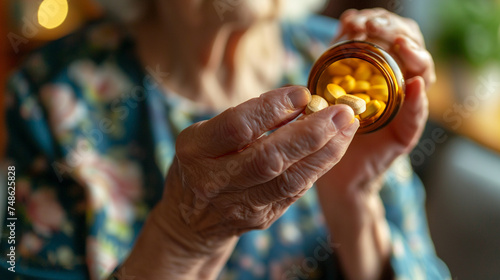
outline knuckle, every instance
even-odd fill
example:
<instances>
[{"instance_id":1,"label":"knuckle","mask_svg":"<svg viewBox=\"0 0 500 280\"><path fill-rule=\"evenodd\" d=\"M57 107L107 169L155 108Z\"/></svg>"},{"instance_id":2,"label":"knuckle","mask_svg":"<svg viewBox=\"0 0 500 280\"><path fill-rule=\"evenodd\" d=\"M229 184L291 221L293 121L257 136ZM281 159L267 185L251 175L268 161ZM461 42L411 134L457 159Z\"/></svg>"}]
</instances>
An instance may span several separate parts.
<instances>
[{"instance_id":1,"label":"knuckle","mask_svg":"<svg viewBox=\"0 0 500 280\"><path fill-rule=\"evenodd\" d=\"M303 189L306 184L306 177L300 169L290 168L287 172L283 173L282 176L278 177L274 184L273 189L276 193L277 196L283 199L292 198L296 196Z\"/></svg>"},{"instance_id":2,"label":"knuckle","mask_svg":"<svg viewBox=\"0 0 500 280\"><path fill-rule=\"evenodd\" d=\"M329 164L327 165L336 165L342 158L344 150L341 146L345 146L344 141L339 142L335 144L337 145L327 145L326 144L324 153L325 157L325 161ZM312 166L309 166L310 169L314 169L316 167Z\"/></svg>"},{"instance_id":3,"label":"knuckle","mask_svg":"<svg viewBox=\"0 0 500 280\"><path fill-rule=\"evenodd\" d=\"M302 140L303 141L298 141L298 145L303 148L302 149L309 151L315 151L321 148L323 143L326 136L325 134L319 132L322 130L316 129L311 129L310 127L308 132L307 137Z\"/></svg>"},{"instance_id":4,"label":"knuckle","mask_svg":"<svg viewBox=\"0 0 500 280\"><path fill-rule=\"evenodd\" d=\"M414 19L410 18L404 18L404 20L409 27L415 31L416 31L420 32L420 28L418 24Z\"/></svg>"},{"instance_id":5,"label":"knuckle","mask_svg":"<svg viewBox=\"0 0 500 280\"><path fill-rule=\"evenodd\" d=\"M356 15L361 12L361 10L353 8L349 8L351 9L348 9L342 13L341 18L344 17Z\"/></svg>"},{"instance_id":6,"label":"knuckle","mask_svg":"<svg viewBox=\"0 0 500 280\"><path fill-rule=\"evenodd\" d=\"M220 209L224 214L224 218L232 227L244 230L244 231L253 230L260 230L267 229L272 223L275 220L279 217L279 209L276 209L276 204L272 203L260 206L254 205L248 201L248 194L243 194L243 199L238 199L238 202L233 202Z\"/></svg>"},{"instance_id":7,"label":"knuckle","mask_svg":"<svg viewBox=\"0 0 500 280\"><path fill-rule=\"evenodd\" d=\"M245 221L246 212L242 204L233 203L224 207L222 213L224 213L224 218L230 222L234 222Z\"/></svg>"},{"instance_id":8,"label":"knuckle","mask_svg":"<svg viewBox=\"0 0 500 280\"><path fill-rule=\"evenodd\" d=\"M245 205L253 209L258 207L259 203L260 204L258 199L256 198L261 196L259 195L261 194L257 194L252 190L254 189L248 189L244 191L242 195L242 201L244 201Z\"/></svg>"},{"instance_id":9,"label":"knuckle","mask_svg":"<svg viewBox=\"0 0 500 280\"><path fill-rule=\"evenodd\" d=\"M195 132L196 128L199 124L194 124L184 130L178 135L177 140L175 146L176 155L181 162L182 162L189 159L198 154L197 151L196 145L193 145L192 140L192 136Z\"/></svg>"},{"instance_id":10,"label":"knuckle","mask_svg":"<svg viewBox=\"0 0 500 280\"><path fill-rule=\"evenodd\" d=\"M208 181L207 183L201 183L201 180L193 180L195 181L190 184L192 190L197 198L204 200L208 203L214 198L218 196L219 192L219 187L213 182ZM196 174L200 174L200 172L195 171L192 173Z\"/></svg>"},{"instance_id":11,"label":"knuckle","mask_svg":"<svg viewBox=\"0 0 500 280\"><path fill-rule=\"evenodd\" d=\"M330 121L326 124L323 122L316 121L309 126L302 128L305 130L300 134L305 136L298 139L297 145L300 145L300 149L308 151L315 151L321 148L324 144L326 140L334 136L336 133L332 123Z\"/></svg>"},{"instance_id":12,"label":"knuckle","mask_svg":"<svg viewBox=\"0 0 500 280\"><path fill-rule=\"evenodd\" d=\"M251 228L255 230L263 230L268 229L271 225L278 217L273 204L269 204L271 205L266 205L266 206L259 210L258 215L248 221Z\"/></svg>"},{"instance_id":13,"label":"knuckle","mask_svg":"<svg viewBox=\"0 0 500 280\"><path fill-rule=\"evenodd\" d=\"M229 142L233 144L242 146L247 143L253 139L254 133L252 128L252 124L244 120L244 116L238 112L236 112L234 107L229 109L229 117L226 117L224 121L218 129L218 132L229 140Z\"/></svg>"},{"instance_id":14,"label":"knuckle","mask_svg":"<svg viewBox=\"0 0 500 280\"><path fill-rule=\"evenodd\" d=\"M284 106L283 102L277 102L275 96L270 94L263 94L259 99L259 103L257 113L258 117L254 120L259 127L265 128L269 126L274 126L274 121L280 118L280 114Z\"/></svg>"},{"instance_id":15,"label":"knuckle","mask_svg":"<svg viewBox=\"0 0 500 280\"><path fill-rule=\"evenodd\" d=\"M372 12L374 12L387 15L392 13L385 9L380 7L374 7L376 8L368 9L367 10L367 11Z\"/></svg>"},{"instance_id":16,"label":"knuckle","mask_svg":"<svg viewBox=\"0 0 500 280\"><path fill-rule=\"evenodd\" d=\"M255 179L260 180L266 180L271 179L279 175L282 171L284 164L283 159L276 147L272 145L262 145L259 151L249 163L248 167L250 172Z\"/></svg>"}]
</instances>

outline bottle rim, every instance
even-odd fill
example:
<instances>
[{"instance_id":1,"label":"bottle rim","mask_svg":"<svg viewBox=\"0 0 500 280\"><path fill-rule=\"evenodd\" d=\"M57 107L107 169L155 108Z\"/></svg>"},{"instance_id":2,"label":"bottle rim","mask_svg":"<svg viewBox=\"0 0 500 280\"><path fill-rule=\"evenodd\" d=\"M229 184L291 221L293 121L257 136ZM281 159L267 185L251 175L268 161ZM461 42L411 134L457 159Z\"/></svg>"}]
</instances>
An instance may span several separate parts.
<instances>
[{"instance_id":1,"label":"bottle rim","mask_svg":"<svg viewBox=\"0 0 500 280\"><path fill-rule=\"evenodd\" d=\"M355 40L346 40L338 43L332 46L323 53L316 61L311 69L307 86L312 94L316 94L316 88L320 78L326 69L333 63L343 59L352 58L356 58L366 61L379 70L386 80L389 92L389 97L384 111L374 119L360 120L360 127L357 133L360 134L373 132L382 128L386 125L396 116L400 109L404 100L405 90L405 82L401 71L396 61L392 56L379 46L370 42Z\"/></svg>"}]
</instances>

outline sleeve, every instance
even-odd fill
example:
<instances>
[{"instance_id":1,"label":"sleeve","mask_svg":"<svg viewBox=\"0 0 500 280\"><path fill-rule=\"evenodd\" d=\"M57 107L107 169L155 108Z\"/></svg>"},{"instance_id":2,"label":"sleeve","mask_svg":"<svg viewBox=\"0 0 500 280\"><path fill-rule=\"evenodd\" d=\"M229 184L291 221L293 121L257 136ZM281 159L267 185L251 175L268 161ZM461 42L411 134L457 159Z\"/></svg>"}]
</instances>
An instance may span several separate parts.
<instances>
[{"instance_id":1,"label":"sleeve","mask_svg":"<svg viewBox=\"0 0 500 280\"><path fill-rule=\"evenodd\" d=\"M419 178L413 173L409 161L405 156L396 161L386 176L386 182L380 193L386 210L386 216L390 230L392 246L391 265L393 269L396 279L451 279L449 271L447 267L437 256L429 233L425 209L425 191Z\"/></svg>"},{"instance_id":2,"label":"sleeve","mask_svg":"<svg viewBox=\"0 0 500 280\"><path fill-rule=\"evenodd\" d=\"M15 168L12 188L6 196L1 196L0 207L8 209L1 218L2 226L0 245L0 279L87 279L86 265L80 261L84 253L83 240L77 233L85 230L75 225L84 223L85 216L70 211L77 197L83 198L83 193L72 193L68 196L69 190L78 190L73 182L65 181L60 183L51 165L56 159L56 145L38 97L36 85L22 69L10 78L5 95L6 101L7 143L6 156L0 160L1 172L5 173L10 165ZM14 200L7 198L13 196Z\"/></svg>"}]
</instances>

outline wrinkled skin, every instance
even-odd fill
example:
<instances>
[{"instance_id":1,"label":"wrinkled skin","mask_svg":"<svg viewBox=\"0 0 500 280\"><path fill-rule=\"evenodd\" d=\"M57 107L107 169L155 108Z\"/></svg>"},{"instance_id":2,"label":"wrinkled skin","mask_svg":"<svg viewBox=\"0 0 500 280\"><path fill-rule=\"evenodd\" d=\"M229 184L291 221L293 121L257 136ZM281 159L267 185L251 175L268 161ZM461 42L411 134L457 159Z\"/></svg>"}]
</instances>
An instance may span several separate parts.
<instances>
[{"instance_id":1,"label":"wrinkled skin","mask_svg":"<svg viewBox=\"0 0 500 280\"><path fill-rule=\"evenodd\" d=\"M374 279L383 273L380 269L387 260L390 252L389 232L384 207L378 193L382 185L383 174L397 158L410 152L416 144L422 133L428 114L428 103L425 90L435 81L434 63L431 56L425 47L422 35L417 25L413 20L400 17L382 9L348 10L341 16L341 28L336 40L354 39L369 41L380 45L397 60L406 80L406 94L403 106L393 121L381 130L368 134L356 136L342 160L317 181L317 189L324 214L331 233L335 236L336 242L342 244L338 250L340 261L346 274L353 279Z\"/></svg>"},{"instance_id":2,"label":"wrinkled skin","mask_svg":"<svg viewBox=\"0 0 500 280\"><path fill-rule=\"evenodd\" d=\"M341 180L343 187L366 185L366 183L374 181L384 173L397 156L406 154L413 149L421 135L428 115L428 103L426 95L426 90L435 80L434 64L431 56L425 47L422 35L416 23L412 19L403 18L382 9L361 10L348 10L341 16L341 28L336 40L353 39L371 41L384 47L398 62L404 74L406 81L406 94L403 106L394 120L384 128L376 132L355 137L344 159L329 173L321 179L320 184Z\"/></svg>"},{"instance_id":3,"label":"wrinkled skin","mask_svg":"<svg viewBox=\"0 0 500 280\"><path fill-rule=\"evenodd\" d=\"M211 120L195 124L183 131L177 139L176 157L168 177L177 183L167 185L163 203L168 206L169 212L182 216L179 227L188 226L190 230L200 237L217 240L241 234L252 229L265 229L283 214L286 209L309 189L313 183L341 159L359 125L358 121L354 119L352 109L346 106L337 106L286 125L285 124L299 115L311 97L307 89L300 87L288 87L269 92L226 111ZM291 104L288 94L296 94L295 108ZM284 126L267 136L261 134L283 125Z\"/></svg>"},{"instance_id":4,"label":"wrinkled skin","mask_svg":"<svg viewBox=\"0 0 500 280\"><path fill-rule=\"evenodd\" d=\"M316 182L322 208L329 228L338 243L342 244L338 250L340 261L346 275L351 279L377 279L384 273L382 269L387 266L390 248L389 236L382 203L378 194L381 184L380 178L396 158L409 152L415 145L422 132L427 116L427 102L425 90L435 79L433 61L426 49L420 31L415 23L381 9L358 11L349 9L341 18L342 26L337 39L362 39L380 44L398 60L406 78L406 99L398 116L385 128L372 134L353 136L359 125L350 108L343 105L333 106L290 123L302 111L311 97L305 88L291 87L274 90L228 109L213 119L192 125L182 132L177 139L176 155L166 180L164 197L152 213L130 257L124 265L129 271L150 277L174 279L214 279L231 253L239 235L253 229L265 229L280 217L288 207L304 194ZM237 61L226 53L221 56L221 65ZM182 60L178 63L173 59L170 63L176 69L189 64ZM189 1L182 7L196 6L207 2ZM185 69L185 77L192 78L194 68ZM186 26L200 24L186 18ZM267 136L260 135L278 127L277 131ZM142 265L153 261L157 264L154 268ZM191 14L180 12L181 21ZM216 25L221 22L213 15L212 22ZM149 240L161 240L154 247ZM235 12L244 12L241 5Z\"/></svg>"}]
</instances>

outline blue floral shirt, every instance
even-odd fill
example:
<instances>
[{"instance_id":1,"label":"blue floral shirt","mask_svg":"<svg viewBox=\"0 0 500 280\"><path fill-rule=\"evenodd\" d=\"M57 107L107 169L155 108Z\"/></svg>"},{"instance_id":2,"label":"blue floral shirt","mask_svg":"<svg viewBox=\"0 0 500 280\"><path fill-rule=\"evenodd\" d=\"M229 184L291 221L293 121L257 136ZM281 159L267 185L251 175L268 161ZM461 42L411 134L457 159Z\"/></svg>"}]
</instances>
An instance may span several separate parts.
<instances>
[{"instance_id":1,"label":"blue floral shirt","mask_svg":"<svg viewBox=\"0 0 500 280\"><path fill-rule=\"evenodd\" d=\"M8 155L2 162L2 170L15 166L15 214L5 213L0 246L0 279L106 279L127 256L149 212L162 195L164 178L174 155L174 146L178 133L193 123L210 118L210 114L202 113L188 101L178 96L161 90L155 82L156 69L141 67L134 53L134 43L116 23L101 21L89 25L80 31L51 43L32 54L12 77L6 95L8 130ZM343 279L336 257L334 239L330 238L313 188L267 230L252 231L242 235L219 279ZM386 175L386 183L381 192L391 230L392 252L391 264L397 279L448 279L448 269L436 256L428 231L424 208L424 189L405 158L400 158ZM283 40L287 48L284 84L306 84L307 75L314 60L326 49L336 29L336 21L316 16L299 23L283 23ZM6 226L15 218L15 244L9 243L10 229ZM134 275L122 275L124 279L140 279ZM7 208L7 199L2 196L2 207Z\"/></svg>"}]
</instances>

